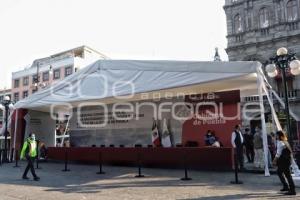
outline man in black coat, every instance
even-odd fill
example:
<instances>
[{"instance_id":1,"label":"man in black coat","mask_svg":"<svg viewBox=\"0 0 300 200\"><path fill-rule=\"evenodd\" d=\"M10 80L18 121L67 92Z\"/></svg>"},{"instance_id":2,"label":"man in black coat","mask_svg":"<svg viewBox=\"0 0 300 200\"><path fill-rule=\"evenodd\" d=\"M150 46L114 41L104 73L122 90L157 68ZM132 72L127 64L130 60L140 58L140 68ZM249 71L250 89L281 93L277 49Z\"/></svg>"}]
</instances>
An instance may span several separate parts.
<instances>
[{"instance_id":1,"label":"man in black coat","mask_svg":"<svg viewBox=\"0 0 300 200\"><path fill-rule=\"evenodd\" d=\"M235 129L232 133L231 140L232 145L234 149L235 155L236 156L239 168L242 170L244 169L243 149L243 143L244 141L243 136L241 132L241 126L236 124Z\"/></svg>"},{"instance_id":2,"label":"man in black coat","mask_svg":"<svg viewBox=\"0 0 300 200\"><path fill-rule=\"evenodd\" d=\"M246 154L248 162L249 163L253 163L254 161L254 150L253 137L252 133L251 133L249 128L246 128L245 131L244 135L243 133L244 141L244 145L246 150Z\"/></svg>"}]
</instances>

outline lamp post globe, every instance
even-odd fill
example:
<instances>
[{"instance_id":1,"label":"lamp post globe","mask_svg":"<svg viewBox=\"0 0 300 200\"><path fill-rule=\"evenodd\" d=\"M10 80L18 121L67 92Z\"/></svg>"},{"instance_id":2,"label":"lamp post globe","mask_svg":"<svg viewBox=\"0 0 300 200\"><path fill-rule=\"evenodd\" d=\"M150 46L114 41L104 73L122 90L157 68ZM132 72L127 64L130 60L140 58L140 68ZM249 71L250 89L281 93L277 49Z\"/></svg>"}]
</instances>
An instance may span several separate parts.
<instances>
[{"instance_id":1,"label":"lamp post globe","mask_svg":"<svg viewBox=\"0 0 300 200\"><path fill-rule=\"evenodd\" d=\"M275 72L269 72L268 75L269 77L273 78L277 76L278 74L278 70L273 71Z\"/></svg>"},{"instance_id":2,"label":"lamp post globe","mask_svg":"<svg viewBox=\"0 0 300 200\"><path fill-rule=\"evenodd\" d=\"M284 47L282 47L278 49L277 52L277 56L284 56L288 54L288 50Z\"/></svg>"},{"instance_id":3,"label":"lamp post globe","mask_svg":"<svg viewBox=\"0 0 300 200\"><path fill-rule=\"evenodd\" d=\"M8 107L9 107L10 110L13 110L14 108L14 107L13 103L10 103Z\"/></svg>"},{"instance_id":4,"label":"lamp post globe","mask_svg":"<svg viewBox=\"0 0 300 200\"><path fill-rule=\"evenodd\" d=\"M276 65L274 64L268 64L266 67L266 72L269 73L274 73L272 72L276 71Z\"/></svg>"},{"instance_id":5,"label":"lamp post globe","mask_svg":"<svg viewBox=\"0 0 300 200\"><path fill-rule=\"evenodd\" d=\"M295 75L299 75L300 73L300 61L298 60L294 60L290 62L290 69L292 74Z\"/></svg>"},{"instance_id":6,"label":"lamp post globe","mask_svg":"<svg viewBox=\"0 0 300 200\"><path fill-rule=\"evenodd\" d=\"M300 69L291 69L291 73L296 76L297 75L299 75L300 73Z\"/></svg>"},{"instance_id":7,"label":"lamp post globe","mask_svg":"<svg viewBox=\"0 0 300 200\"><path fill-rule=\"evenodd\" d=\"M300 61L298 60L294 60L290 62L290 68L293 69L299 69L300 67Z\"/></svg>"},{"instance_id":8,"label":"lamp post globe","mask_svg":"<svg viewBox=\"0 0 300 200\"><path fill-rule=\"evenodd\" d=\"M277 76L278 74L278 72L275 64L268 64L266 67L266 71L269 77L273 78Z\"/></svg>"},{"instance_id":9,"label":"lamp post globe","mask_svg":"<svg viewBox=\"0 0 300 200\"><path fill-rule=\"evenodd\" d=\"M5 96L3 100L4 100L4 103L10 102L10 97L9 96Z\"/></svg>"}]
</instances>

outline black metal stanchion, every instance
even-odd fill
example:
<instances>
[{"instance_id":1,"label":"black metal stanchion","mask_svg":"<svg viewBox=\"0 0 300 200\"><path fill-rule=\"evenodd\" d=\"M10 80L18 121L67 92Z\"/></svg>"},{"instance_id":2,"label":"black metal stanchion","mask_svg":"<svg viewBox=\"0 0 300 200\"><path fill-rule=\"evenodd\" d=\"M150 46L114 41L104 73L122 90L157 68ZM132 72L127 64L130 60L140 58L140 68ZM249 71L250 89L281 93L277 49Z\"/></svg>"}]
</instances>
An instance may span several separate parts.
<instances>
[{"instance_id":1,"label":"black metal stanchion","mask_svg":"<svg viewBox=\"0 0 300 200\"><path fill-rule=\"evenodd\" d=\"M15 153L15 164L14 168L21 167L18 165L19 157L18 151L16 148Z\"/></svg>"},{"instance_id":2,"label":"black metal stanchion","mask_svg":"<svg viewBox=\"0 0 300 200\"><path fill-rule=\"evenodd\" d=\"M71 170L69 169L68 168L68 152L66 148L65 150L65 167L62 171L66 172L69 171Z\"/></svg>"},{"instance_id":3,"label":"black metal stanchion","mask_svg":"<svg viewBox=\"0 0 300 200\"><path fill-rule=\"evenodd\" d=\"M184 166L185 176L182 178L180 179L184 181L192 180L192 178L188 177L188 169L186 168L188 168L187 164L188 166L187 161L187 154L185 151L183 160L184 162Z\"/></svg>"},{"instance_id":4,"label":"black metal stanchion","mask_svg":"<svg viewBox=\"0 0 300 200\"><path fill-rule=\"evenodd\" d=\"M96 173L98 174L105 174L105 173L102 169L102 153L103 152L99 151L98 160L99 168L99 172Z\"/></svg>"},{"instance_id":5,"label":"black metal stanchion","mask_svg":"<svg viewBox=\"0 0 300 200\"><path fill-rule=\"evenodd\" d=\"M36 161L36 169L41 169L43 168L39 167L39 156L37 154Z\"/></svg>"},{"instance_id":6,"label":"black metal stanchion","mask_svg":"<svg viewBox=\"0 0 300 200\"><path fill-rule=\"evenodd\" d=\"M2 157L3 159L2 154L3 150L1 148L0 150L0 165L2 165Z\"/></svg>"},{"instance_id":7,"label":"black metal stanchion","mask_svg":"<svg viewBox=\"0 0 300 200\"><path fill-rule=\"evenodd\" d=\"M144 176L141 171L141 164L142 166L141 157L141 152L138 151L137 157L138 169L138 175L134 176L137 178L139 178L144 177Z\"/></svg>"},{"instance_id":8,"label":"black metal stanchion","mask_svg":"<svg viewBox=\"0 0 300 200\"><path fill-rule=\"evenodd\" d=\"M35 141L37 142L37 150L36 163L36 169L41 169L39 166L39 140Z\"/></svg>"},{"instance_id":9,"label":"black metal stanchion","mask_svg":"<svg viewBox=\"0 0 300 200\"><path fill-rule=\"evenodd\" d=\"M9 162L12 163L13 162L13 158L15 149L13 147L9 152Z\"/></svg>"},{"instance_id":10,"label":"black metal stanchion","mask_svg":"<svg viewBox=\"0 0 300 200\"><path fill-rule=\"evenodd\" d=\"M235 176L235 180L230 182L232 184L243 184L243 182L241 181L239 181L238 176L238 167L237 156L237 152L235 152L234 157L234 168Z\"/></svg>"}]
</instances>

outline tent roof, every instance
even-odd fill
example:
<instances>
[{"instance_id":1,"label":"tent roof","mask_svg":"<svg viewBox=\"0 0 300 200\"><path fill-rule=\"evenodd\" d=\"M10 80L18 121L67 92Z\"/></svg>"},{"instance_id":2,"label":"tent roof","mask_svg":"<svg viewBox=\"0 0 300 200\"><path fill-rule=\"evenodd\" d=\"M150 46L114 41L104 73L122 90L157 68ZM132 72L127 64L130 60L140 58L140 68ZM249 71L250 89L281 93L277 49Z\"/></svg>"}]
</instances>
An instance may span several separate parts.
<instances>
[{"instance_id":1,"label":"tent roof","mask_svg":"<svg viewBox=\"0 0 300 200\"><path fill-rule=\"evenodd\" d=\"M15 108L25 108L34 110L49 111L51 105L62 105L68 103L75 106L82 102L98 101L106 103L121 101L114 96L134 95L126 101L141 100L141 93L149 93L149 99L154 92L162 94L179 92L187 94L190 93L199 93L223 91L227 90L240 89L242 93L251 94L254 90L257 95L257 69L261 67L260 62L208 62L186 61L149 61L127 60L100 60L56 83L16 103Z\"/></svg>"}]
</instances>

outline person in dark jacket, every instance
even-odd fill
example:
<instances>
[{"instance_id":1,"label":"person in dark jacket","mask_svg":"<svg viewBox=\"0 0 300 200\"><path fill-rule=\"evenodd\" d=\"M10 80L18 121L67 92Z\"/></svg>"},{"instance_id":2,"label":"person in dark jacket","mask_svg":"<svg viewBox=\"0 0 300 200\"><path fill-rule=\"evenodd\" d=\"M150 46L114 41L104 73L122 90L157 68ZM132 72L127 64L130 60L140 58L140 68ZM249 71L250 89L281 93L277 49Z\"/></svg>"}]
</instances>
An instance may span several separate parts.
<instances>
[{"instance_id":1,"label":"person in dark jacket","mask_svg":"<svg viewBox=\"0 0 300 200\"><path fill-rule=\"evenodd\" d=\"M277 144L277 152L275 157L273 161L273 165L277 165L278 169L277 170L278 175L280 180L283 185L283 188L279 191L286 191L285 195L296 195L295 186L294 182L292 178L290 169L292 157L292 150L287 140L287 138L284 132L280 131L276 132L276 137L278 141Z\"/></svg>"},{"instance_id":2,"label":"person in dark jacket","mask_svg":"<svg viewBox=\"0 0 300 200\"><path fill-rule=\"evenodd\" d=\"M244 141L244 145L246 150L246 154L248 162L249 163L253 163L254 161L254 150L253 137L252 133L251 133L249 128L246 128L245 131L244 135L243 133Z\"/></svg>"},{"instance_id":3,"label":"person in dark jacket","mask_svg":"<svg viewBox=\"0 0 300 200\"><path fill-rule=\"evenodd\" d=\"M206 134L204 139L205 141L205 145L207 146L211 146L216 142L216 138L212 131L210 130L208 130Z\"/></svg>"},{"instance_id":4,"label":"person in dark jacket","mask_svg":"<svg viewBox=\"0 0 300 200\"><path fill-rule=\"evenodd\" d=\"M241 128L240 125L236 125L235 128L236 129L232 132L231 139L231 143L234 149L235 154L237 159L238 165L242 171L244 168L243 150L243 143L244 141L243 136L241 132Z\"/></svg>"}]
</instances>

